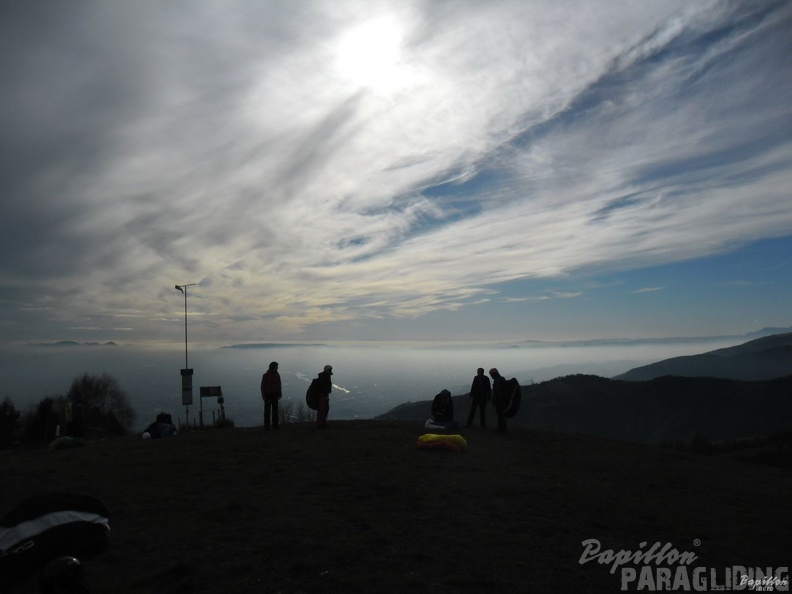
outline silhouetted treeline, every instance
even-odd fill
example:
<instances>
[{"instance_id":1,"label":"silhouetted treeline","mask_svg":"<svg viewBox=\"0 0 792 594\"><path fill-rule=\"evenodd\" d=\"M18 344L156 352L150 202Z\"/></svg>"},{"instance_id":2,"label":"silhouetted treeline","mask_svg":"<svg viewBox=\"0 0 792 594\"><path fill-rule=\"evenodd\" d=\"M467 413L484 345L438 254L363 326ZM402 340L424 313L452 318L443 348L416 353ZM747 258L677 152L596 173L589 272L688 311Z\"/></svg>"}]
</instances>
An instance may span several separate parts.
<instances>
[{"instance_id":1,"label":"silhouetted treeline","mask_svg":"<svg viewBox=\"0 0 792 594\"><path fill-rule=\"evenodd\" d=\"M66 395L45 397L24 412L17 410L11 399L7 398L0 404L0 449L17 445L38 446L48 444L59 435L83 438L104 438L110 436L127 434L135 420L135 414L128 397L113 377L107 374L96 375L84 373L74 379Z\"/></svg>"}]
</instances>

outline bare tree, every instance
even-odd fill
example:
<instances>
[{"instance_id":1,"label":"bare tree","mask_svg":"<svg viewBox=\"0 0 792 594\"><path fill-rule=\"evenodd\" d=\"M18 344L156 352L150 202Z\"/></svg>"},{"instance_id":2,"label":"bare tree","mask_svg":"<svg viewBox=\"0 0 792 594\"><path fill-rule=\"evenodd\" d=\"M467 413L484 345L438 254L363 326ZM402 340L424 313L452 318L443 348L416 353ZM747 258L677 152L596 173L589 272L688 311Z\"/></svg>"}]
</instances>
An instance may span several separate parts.
<instances>
[{"instance_id":1,"label":"bare tree","mask_svg":"<svg viewBox=\"0 0 792 594\"><path fill-rule=\"evenodd\" d=\"M278 413L279 419L280 424L284 424L292 422L293 411L294 409L294 404L291 400L287 398L279 403Z\"/></svg>"},{"instance_id":2,"label":"bare tree","mask_svg":"<svg viewBox=\"0 0 792 594\"><path fill-rule=\"evenodd\" d=\"M0 405L0 449L8 447L14 443L19 432L20 424L21 412L16 409L10 398L6 397Z\"/></svg>"},{"instance_id":3,"label":"bare tree","mask_svg":"<svg viewBox=\"0 0 792 594\"><path fill-rule=\"evenodd\" d=\"M307 407L304 402L300 402L297 407L295 415L296 422L312 422L316 420L316 412Z\"/></svg>"},{"instance_id":4,"label":"bare tree","mask_svg":"<svg viewBox=\"0 0 792 594\"><path fill-rule=\"evenodd\" d=\"M128 433L135 419L135 412L130 403L129 398L119 385L116 379L108 374L95 375L84 373L74 379L66 398L72 404L74 419L80 433L90 430L101 435L119 435Z\"/></svg>"},{"instance_id":5,"label":"bare tree","mask_svg":"<svg viewBox=\"0 0 792 594\"><path fill-rule=\"evenodd\" d=\"M279 420L281 424L300 422L311 422L316 420L315 412L309 409L303 401L298 401L296 405L294 401L289 398L281 400L279 407Z\"/></svg>"}]
</instances>

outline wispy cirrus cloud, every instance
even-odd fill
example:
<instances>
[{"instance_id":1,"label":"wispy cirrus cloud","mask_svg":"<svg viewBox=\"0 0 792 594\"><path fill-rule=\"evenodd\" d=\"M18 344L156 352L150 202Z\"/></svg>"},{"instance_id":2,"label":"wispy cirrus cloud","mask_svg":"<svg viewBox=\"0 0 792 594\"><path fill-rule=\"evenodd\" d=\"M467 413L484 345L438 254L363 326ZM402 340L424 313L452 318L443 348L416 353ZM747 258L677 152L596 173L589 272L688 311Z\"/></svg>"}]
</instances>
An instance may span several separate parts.
<instances>
[{"instance_id":1,"label":"wispy cirrus cloud","mask_svg":"<svg viewBox=\"0 0 792 594\"><path fill-rule=\"evenodd\" d=\"M51 8L43 20L24 7L5 8L4 45L30 49L5 53L0 64L11 91L0 116L8 135L2 154L7 165L0 239L5 258L0 269L6 324L40 323L27 311L50 306L49 323L78 327L82 318L108 314L134 317L140 338L160 335L163 320L179 318L179 304L170 293L174 282L198 282L191 301L200 332L252 338L263 335L293 336L316 325L393 316L416 317L490 302L505 283L654 265L710 255L759 238L787 235L792 224L788 190L792 177L790 39L791 8L783 2L731 6L666 2L566 5L502 1L491 3L360 2L277 4L128 5L119 12L105 7Z\"/></svg>"},{"instance_id":2,"label":"wispy cirrus cloud","mask_svg":"<svg viewBox=\"0 0 792 594\"><path fill-rule=\"evenodd\" d=\"M632 294L638 294L654 292L660 291L664 290L664 287L646 287L638 289L629 292Z\"/></svg>"}]
</instances>

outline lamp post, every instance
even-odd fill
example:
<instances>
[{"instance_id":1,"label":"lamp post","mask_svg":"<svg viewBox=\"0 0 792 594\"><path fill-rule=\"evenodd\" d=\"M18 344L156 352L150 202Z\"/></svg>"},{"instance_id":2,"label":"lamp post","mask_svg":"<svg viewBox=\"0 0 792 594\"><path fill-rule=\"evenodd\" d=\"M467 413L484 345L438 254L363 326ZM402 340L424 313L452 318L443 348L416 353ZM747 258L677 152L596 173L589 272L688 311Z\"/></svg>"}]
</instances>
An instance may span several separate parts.
<instances>
[{"instance_id":1,"label":"lamp post","mask_svg":"<svg viewBox=\"0 0 792 594\"><path fill-rule=\"evenodd\" d=\"M175 285L175 289L179 290L184 296L184 317L185 339L185 368L181 370L182 382L182 404L185 405L185 411L186 425L189 426L189 405L193 404L192 393L192 380L193 370L189 368L188 362L187 337L187 288L196 284L192 283L193 284Z\"/></svg>"}]
</instances>

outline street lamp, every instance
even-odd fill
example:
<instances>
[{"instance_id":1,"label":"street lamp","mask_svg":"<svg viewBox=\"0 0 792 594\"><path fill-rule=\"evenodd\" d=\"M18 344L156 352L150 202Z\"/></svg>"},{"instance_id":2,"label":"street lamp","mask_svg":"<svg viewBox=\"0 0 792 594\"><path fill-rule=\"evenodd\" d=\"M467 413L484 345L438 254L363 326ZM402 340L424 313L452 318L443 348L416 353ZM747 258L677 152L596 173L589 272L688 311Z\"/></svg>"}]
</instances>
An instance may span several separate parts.
<instances>
[{"instance_id":1,"label":"street lamp","mask_svg":"<svg viewBox=\"0 0 792 594\"><path fill-rule=\"evenodd\" d=\"M184 315L185 337L185 368L189 368L188 362L187 339L187 288L191 286L196 286L194 283L193 284L175 285L175 289L179 290L184 296Z\"/></svg>"},{"instance_id":2,"label":"street lamp","mask_svg":"<svg viewBox=\"0 0 792 594\"><path fill-rule=\"evenodd\" d=\"M192 391L192 380L193 370L189 368L188 362L187 337L187 287L196 286L193 282L193 284L175 285L175 289L179 290L184 296L184 317L185 339L185 368L181 370L182 382L182 403L185 407L186 426L189 426L189 405L193 404Z\"/></svg>"}]
</instances>

